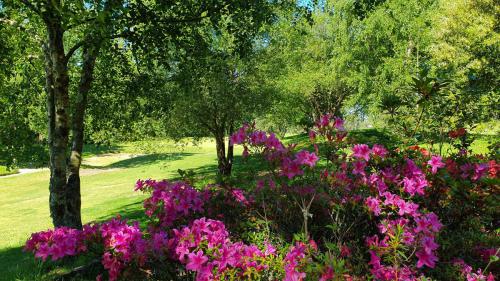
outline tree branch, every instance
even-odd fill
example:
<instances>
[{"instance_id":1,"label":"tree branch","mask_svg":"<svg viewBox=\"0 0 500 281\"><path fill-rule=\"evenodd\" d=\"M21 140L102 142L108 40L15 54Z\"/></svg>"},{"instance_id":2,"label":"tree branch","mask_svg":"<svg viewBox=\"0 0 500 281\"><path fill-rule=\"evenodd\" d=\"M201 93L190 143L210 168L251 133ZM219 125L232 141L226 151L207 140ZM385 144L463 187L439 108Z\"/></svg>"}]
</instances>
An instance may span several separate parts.
<instances>
[{"instance_id":1,"label":"tree branch","mask_svg":"<svg viewBox=\"0 0 500 281\"><path fill-rule=\"evenodd\" d=\"M89 36L78 42L71 48L70 49L65 56L67 62L76 51L87 43L91 40L90 36ZM125 31L115 34L113 34L108 37L100 38L102 39L110 39L121 38L126 36L132 34L132 32L128 30L125 30Z\"/></svg>"},{"instance_id":2,"label":"tree branch","mask_svg":"<svg viewBox=\"0 0 500 281\"><path fill-rule=\"evenodd\" d=\"M75 52L87 42L87 38L86 38L81 41L77 42L68 52L65 56L65 60L68 61L74 53Z\"/></svg>"},{"instance_id":3,"label":"tree branch","mask_svg":"<svg viewBox=\"0 0 500 281\"><path fill-rule=\"evenodd\" d=\"M65 30L69 30L80 25L91 22L97 19L95 18L97 17L90 17L92 18L87 18L80 21L76 23L69 25L65 28Z\"/></svg>"}]
</instances>

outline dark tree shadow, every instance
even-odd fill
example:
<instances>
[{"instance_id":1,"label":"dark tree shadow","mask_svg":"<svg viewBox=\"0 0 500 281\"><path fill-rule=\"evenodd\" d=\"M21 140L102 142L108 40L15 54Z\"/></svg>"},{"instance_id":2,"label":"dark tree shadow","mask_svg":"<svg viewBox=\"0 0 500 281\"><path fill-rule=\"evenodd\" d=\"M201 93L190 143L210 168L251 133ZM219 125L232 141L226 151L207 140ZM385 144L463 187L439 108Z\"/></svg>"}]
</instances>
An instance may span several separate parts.
<instances>
[{"instance_id":1,"label":"dark tree shadow","mask_svg":"<svg viewBox=\"0 0 500 281\"><path fill-rule=\"evenodd\" d=\"M355 143L360 143L367 144L371 146L374 144L381 144L387 147L392 147L401 141L393 135L388 132L389 131L374 129L365 129L363 130L358 130L349 132L349 136L354 139Z\"/></svg>"},{"instance_id":2,"label":"dark tree shadow","mask_svg":"<svg viewBox=\"0 0 500 281\"><path fill-rule=\"evenodd\" d=\"M139 221L141 224L145 220L146 216L144 213L143 203L143 199L139 199L135 202L131 203L120 206L120 207L108 210L108 214L99 217L94 221L99 222L106 221L110 219L115 218L119 214L121 218L123 218L132 221Z\"/></svg>"},{"instance_id":3,"label":"dark tree shadow","mask_svg":"<svg viewBox=\"0 0 500 281\"><path fill-rule=\"evenodd\" d=\"M89 144L85 144L83 149L83 153L84 157L88 157L95 156L103 154L119 153L123 150L123 146L119 145L103 145Z\"/></svg>"}]
</instances>

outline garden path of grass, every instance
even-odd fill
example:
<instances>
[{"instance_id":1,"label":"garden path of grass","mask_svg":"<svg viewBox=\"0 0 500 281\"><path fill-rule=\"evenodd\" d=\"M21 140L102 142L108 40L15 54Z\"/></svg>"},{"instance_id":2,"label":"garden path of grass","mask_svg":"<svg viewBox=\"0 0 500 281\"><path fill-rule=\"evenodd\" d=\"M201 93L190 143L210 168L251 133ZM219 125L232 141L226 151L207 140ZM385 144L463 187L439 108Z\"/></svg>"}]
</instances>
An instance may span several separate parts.
<instances>
[{"instance_id":1,"label":"garden path of grass","mask_svg":"<svg viewBox=\"0 0 500 281\"><path fill-rule=\"evenodd\" d=\"M84 223L105 220L119 213L133 219L141 213L142 206L141 202L145 196L132 190L137 179L153 178L157 179L178 177L177 169L213 168L216 161L214 143L206 142L198 146L187 146L179 152L179 148L169 144L157 143L151 154L140 154L135 152L144 148L125 146L114 151L120 153L105 154L99 157L88 157L83 166L81 178L82 182L82 219ZM22 247L32 232L44 230L52 227L48 206L48 191L49 171L45 169L38 172L3 178L0 178L0 273L0 280L33 280L37 268L31 255L22 252ZM87 156L95 155L95 151L90 151Z\"/></svg>"}]
</instances>

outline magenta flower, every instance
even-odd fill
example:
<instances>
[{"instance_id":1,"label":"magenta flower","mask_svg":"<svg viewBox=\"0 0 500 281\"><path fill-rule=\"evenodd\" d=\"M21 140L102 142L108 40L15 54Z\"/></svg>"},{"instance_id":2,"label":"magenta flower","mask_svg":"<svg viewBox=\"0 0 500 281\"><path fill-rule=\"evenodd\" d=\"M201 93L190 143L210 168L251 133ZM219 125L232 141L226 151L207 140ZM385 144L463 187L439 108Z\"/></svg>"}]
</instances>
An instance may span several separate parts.
<instances>
[{"instance_id":1,"label":"magenta flower","mask_svg":"<svg viewBox=\"0 0 500 281\"><path fill-rule=\"evenodd\" d=\"M284 147L283 145L275 135L276 134L272 133L267 137L266 142L266 144L265 144L268 149L278 149L278 150L283 148Z\"/></svg>"},{"instance_id":2,"label":"magenta flower","mask_svg":"<svg viewBox=\"0 0 500 281\"><path fill-rule=\"evenodd\" d=\"M241 144L245 142L247 135L246 136L246 131L247 127L243 126L244 127L239 128L237 132L230 136L230 142L233 144Z\"/></svg>"},{"instance_id":3,"label":"magenta flower","mask_svg":"<svg viewBox=\"0 0 500 281\"><path fill-rule=\"evenodd\" d=\"M250 143L253 145L260 145L265 143L267 139L267 136L265 132L261 131L256 131L250 134Z\"/></svg>"},{"instance_id":4,"label":"magenta flower","mask_svg":"<svg viewBox=\"0 0 500 281\"><path fill-rule=\"evenodd\" d=\"M338 130L343 131L345 130L344 125L344 120L340 118L336 117L335 118L334 123L334 127Z\"/></svg>"},{"instance_id":5,"label":"magenta flower","mask_svg":"<svg viewBox=\"0 0 500 281\"><path fill-rule=\"evenodd\" d=\"M251 205L249 204L251 203L247 200L243 191L239 189L232 189L231 192L230 192L234 199L238 202L245 206Z\"/></svg>"},{"instance_id":6,"label":"magenta flower","mask_svg":"<svg viewBox=\"0 0 500 281\"><path fill-rule=\"evenodd\" d=\"M436 243L435 242L434 237L430 236L424 236L422 240L422 245L425 252L431 253L438 248L438 244Z\"/></svg>"},{"instance_id":7,"label":"magenta flower","mask_svg":"<svg viewBox=\"0 0 500 281\"><path fill-rule=\"evenodd\" d=\"M186 269L194 271L200 271L203 267L204 264L208 261L208 257L205 256L202 250L197 251L199 252L194 253L190 253L188 256L188 262L186 266Z\"/></svg>"},{"instance_id":8,"label":"magenta flower","mask_svg":"<svg viewBox=\"0 0 500 281\"><path fill-rule=\"evenodd\" d=\"M353 168L352 173L356 175L365 175L365 171L366 163L363 161L357 161L353 163Z\"/></svg>"},{"instance_id":9,"label":"magenta flower","mask_svg":"<svg viewBox=\"0 0 500 281\"><path fill-rule=\"evenodd\" d=\"M295 157L297 162L302 165L306 165L310 167L314 167L319 159L317 155L315 153L306 151L307 150L303 150L299 152L295 155Z\"/></svg>"},{"instance_id":10,"label":"magenta flower","mask_svg":"<svg viewBox=\"0 0 500 281\"><path fill-rule=\"evenodd\" d=\"M398 215L402 216L406 214L413 216L415 215L418 208L418 205L414 203L410 202L407 202L402 199L401 199L397 201L396 204L398 207L399 208Z\"/></svg>"},{"instance_id":11,"label":"magenta flower","mask_svg":"<svg viewBox=\"0 0 500 281\"><path fill-rule=\"evenodd\" d=\"M387 149L382 145L378 144L374 144L372 150L371 149L372 154L381 158L384 158L388 153Z\"/></svg>"},{"instance_id":12,"label":"magenta flower","mask_svg":"<svg viewBox=\"0 0 500 281\"><path fill-rule=\"evenodd\" d=\"M366 206L377 216L380 215L381 210L380 205L380 200L376 198L372 197L368 197L365 202Z\"/></svg>"},{"instance_id":13,"label":"magenta flower","mask_svg":"<svg viewBox=\"0 0 500 281\"><path fill-rule=\"evenodd\" d=\"M366 160L364 161L369 161L370 157L370 153L371 151L367 144L357 144L352 148L353 152L352 156L358 158Z\"/></svg>"},{"instance_id":14,"label":"magenta flower","mask_svg":"<svg viewBox=\"0 0 500 281\"><path fill-rule=\"evenodd\" d=\"M442 168L446 166L445 165L442 161L442 158L439 156L432 156L430 160L427 162L430 167L431 165L431 168L432 174L436 174L438 169L438 168Z\"/></svg>"},{"instance_id":15,"label":"magenta flower","mask_svg":"<svg viewBox=\"0 0 500 281\"><path fill-rule=\"evenodd\" d=\"M327 127L329 124L331 115L329 114L325 114L327 115L322 115L317 123L318 127Z\"/></svg>"},{"instance_id":16,"label":"magenta flower","mask_svg":"<svg viewBox=\"0 0 500 281\"><path fill-rule=\"evenodd\" d=\"M296 176L301 175L305 172L301 169L301 168L300 164L296 161L292 161L288 158L286 158L282 161L280 174L284 176L288 177L288 179L291 179Z\"/></svg>"},{"instance_id":17,"label":"magenta flower","mask_svg":"<svg viewBox=\"0 0 500 281\"><path fill-rule=\"evenodd\" d=\"M483 177L486 173L487 172L489 167L488 163L481 163L479 164L474 164L474 174L471 179L474 181L476 181Z\"/></svg>"},{"instance_id":18,"label":"magenta flower","mask_svg":"<svg viewBox=\"0 0 500 281\"><path fill-rule=\"evenodd\" d=\"M434 268L435 266L435 262L439 259L432 253L428 253L428 252L424 250L419 250L421 251L417 251L415 255L416 255L418 259L417 264L417 268L420 268L424 266L424 265L430 267L430 268Z\"/></svg>"}]
</instances>

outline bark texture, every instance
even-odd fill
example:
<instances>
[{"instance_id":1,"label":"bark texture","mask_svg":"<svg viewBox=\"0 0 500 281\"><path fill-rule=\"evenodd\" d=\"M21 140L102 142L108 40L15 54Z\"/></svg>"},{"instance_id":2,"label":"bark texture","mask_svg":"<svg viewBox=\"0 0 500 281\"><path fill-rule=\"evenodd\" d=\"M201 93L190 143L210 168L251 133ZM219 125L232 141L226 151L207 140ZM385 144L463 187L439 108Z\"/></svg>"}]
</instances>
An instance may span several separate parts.
<instances>
[{"instance_id":1,"label":"bark texture","mask_svg":"<svg viewBox=\"0 0 500 281\"><path fill-rule=\"evenodd\" d=\"M44 17L47 29L47 40L44 47L46 64L45 68L46 74L47 106L49 134L48 139L50 158L50 183L49 188L50 194L49 201L50 213L55 227L67 225L70 226L77 225L77 223L69 223L65 221L66 204L65 195L67 180L66 174L67 168L67 155L69 132L69 94L68 92L69 80L66 57L64 52L63 37L64 31L61 24L61 19L54 13L47 11Z\"/></svg>"},{"instance_id":2,"label":"bark texture","mask_svg":"<svg viewBox=\"0 0 500 281\"><path fill-rule=\"evenodd\" d=\"M79 173L83 144L85 110L87 105L87 97L91 87L95 62L99 51L100 41L95 41L90 44L82 44L82 67L77 96L77 100L74 105L70 104L69 89L68 60L77 48L66 55L64 45L64 32L62 16L57 8L61 3L56 0L50 0L43 4L44 9L39 10L35 8L35 12L39 13L46 25L47 37L43 45L45 60L45 69L46 83L45 88L47 95L48 141L50 159L49 208L54 227L66 226L76 228L82 228L81 213L80 180ZM28 7L32 7L29 2L24 1ZM71 131L71 152L69 141ZM73 115L71 115L71 106L73 107Z\"/></svg>"},{"instance_id":3,"label":"bark texture","mask_svg":"<svg viewBox=\"0 0 500 281\"><path fill-rule=\"evenodd\" d=\"M216 143L216 147L218 163L218 171L219 175L224 176L228 176L230 175L232 170L233 152L233 145L229 143L228 144L228 151L226 155L225 140L225 136L223 132L219 132L215 135Z\"/></svg>"},{"instance_id":4,"label":"bark texture","mask_svg":"<svg viewBox=\"0 0 500 281\"><path fill-rule=\"evenodd\" d=\"M81 206L80 177L79 172L82 160L82 155L84 135L84 120L87 103L88 94L91 88L91 84L93 80L93 74L95 63L99 50L97 46L84 46L82 54L83 59L80 80L77 95L77 99L75 103L72 121L72 140L71 151L69 159L69 175L67 180L66 193L66 204L65 221L69 223L74 223L76 228L81 228Z\"/></svg>"}]
</instances>

